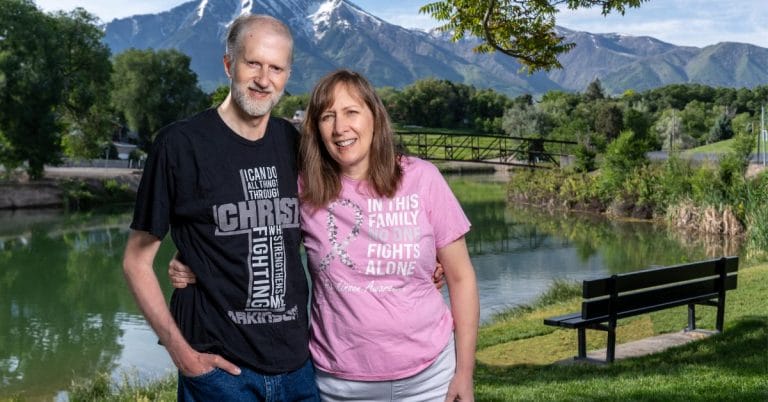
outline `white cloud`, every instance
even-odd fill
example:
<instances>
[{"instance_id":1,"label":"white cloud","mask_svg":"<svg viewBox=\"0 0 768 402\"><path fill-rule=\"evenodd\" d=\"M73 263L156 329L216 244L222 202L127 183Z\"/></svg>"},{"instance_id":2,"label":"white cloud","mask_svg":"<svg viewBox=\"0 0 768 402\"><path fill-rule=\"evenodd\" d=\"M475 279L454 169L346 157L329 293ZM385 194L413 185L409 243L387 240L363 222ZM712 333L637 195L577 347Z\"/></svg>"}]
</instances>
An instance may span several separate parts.
<instances>
[{"instance_id":1,"label":"white cloud","mask_svg":"<svg viewBox=\"0 0 768 402\"><path fill-rule=\"evenodd\" d=\"M411 28L424 30L426 31L441 24L427 15L415 14L384 13L384 14L376 16L390 23L407 28Z\"/></svg>"},{"instance_id":2,"label":"white cloud","mask_svg":"<svg viewBox=\"0 0 768 402\"><path fill-rule=\"evenodd\" d=\"M558 14L557 21L559 25L572 29L591 32L614 32L632 35L648 35L673 44L701 47L727 41L749 43L768 48L768 36L765 32L768 28L768 10L765 6L765 0L692 0L662 1L658 0L645 3L639 8L627 10L624 16L613 13L603 18L598 9L579 10L575 11L565 10Z\"/></svg>"},{"instance_id":3,"label":"white cloud","mask_svg":"<svg viewBox=\"0 0 768 402\"><path fill-rule=\"evenodd\" d=\"M70 11L77 7L81 7L100 18L104 22L108 22L113 19L138 14L156 13L168 10L189 0L141 0L121 1L99 0L34 0L37 5L45 11L55 11L59 10Z\"/></svg>"}]
</instances>

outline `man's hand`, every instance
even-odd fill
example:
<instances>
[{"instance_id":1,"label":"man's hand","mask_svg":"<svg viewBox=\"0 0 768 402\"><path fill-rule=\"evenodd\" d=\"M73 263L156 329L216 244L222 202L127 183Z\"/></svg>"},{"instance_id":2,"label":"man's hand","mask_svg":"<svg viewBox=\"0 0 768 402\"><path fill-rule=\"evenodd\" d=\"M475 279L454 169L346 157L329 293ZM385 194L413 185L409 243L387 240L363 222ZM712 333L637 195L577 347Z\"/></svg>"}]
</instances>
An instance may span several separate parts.
<instances>
[{"instance_id":1,"label":"man's hand","mask_svg":"<svg viewBox=\"0 0 768 402\"><path fill-rule=\"evenodd\" d=\"M187 285L196 283L196 277L189 267L182 263L178 258L178 252L169 263L168 273L171 283L174 288L185 288Z\"/></svg>"},{"instance_id":2,"label":"man's hand","mask_svg":"<svg viewBox=\"0 0 768 402\"><path fill-rule=\"evenodd\" d=\"M220 356L215 354L201 353L191 350L184 356L172 356L172 358L183 375L189 377L194 377L202 375L212 371L216 368L218 368L232 375L238 375L242 372L239 367Z\"/></svg>"},{"instance_id":3,"label":"man's hand","mask_svg":"<svg viewBox=\"0 0 768 402\"><path fill-rule=\"evenodd\" d=\"M435 285L438 290L443 289L441 288L445 285L445 281L444 270L442 264L438 261L436 261L436 267L432 278Z\"/></svg>"}]
</instances>

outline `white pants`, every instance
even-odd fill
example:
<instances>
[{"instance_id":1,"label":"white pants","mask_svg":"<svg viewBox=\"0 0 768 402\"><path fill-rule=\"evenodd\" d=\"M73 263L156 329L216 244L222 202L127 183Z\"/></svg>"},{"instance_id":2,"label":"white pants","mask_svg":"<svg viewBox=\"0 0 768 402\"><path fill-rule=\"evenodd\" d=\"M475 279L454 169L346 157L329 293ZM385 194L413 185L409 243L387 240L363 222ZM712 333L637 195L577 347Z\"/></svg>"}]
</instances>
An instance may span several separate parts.
<instances>
[{"instance_id":1,"label":"white pants","mask_svg":"<svg viewBox=\"0 0 768 402\"><path fill-rule=\"evenodd\" d=\"M456 360L453 335L449 343L434 362L424 370L413 376L393 381L358 381L341 379L316 368L316 380L322 401L330 402L345 401L388 402L392 401L415 402L428 401L443 402L447 393L449 384L454 375L456 367Z\"/></svg>"}]
</instances>

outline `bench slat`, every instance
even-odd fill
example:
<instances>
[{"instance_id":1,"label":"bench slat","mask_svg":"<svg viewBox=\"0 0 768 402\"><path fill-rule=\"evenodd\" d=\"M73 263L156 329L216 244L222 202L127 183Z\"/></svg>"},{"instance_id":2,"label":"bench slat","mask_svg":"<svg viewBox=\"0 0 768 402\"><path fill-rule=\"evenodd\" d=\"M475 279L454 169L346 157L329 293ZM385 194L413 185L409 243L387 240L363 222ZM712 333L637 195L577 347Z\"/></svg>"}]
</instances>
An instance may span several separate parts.
<instances>
[{"instance_id":1,"label":"bench slat","mask_svg":"<svg viewBox=\"0 0 768 402\"><path fill-rule=\"evenodd\" d=\"M667 267L654 268L617 275L617 293L662 285L670 283L680 282L718 275L716 268L719 259L713 259L704 261ZM610 277L583 281L583 298L588 299L609 295L609 285ZM738 257L725 257L725 264L726 273L735 273L738 269Z\"/></svg>"},{"instance_id":2,"label":"bench slat","mask_svg":"<svg viewBox=\"0 0 768 402\"><path fill-rule=\"evenodd\" d=\"M581 318L581 313L573 313L555 317L551 317L544 320L545 325L556 326L561 326L571 328L578 326L583 320Z\"/></svg>"},{"instance_id":3,"label":"bench slat","mask_svg":"<svg viewBox=\"0 0 768 402\"><path fill-rule=\"evenodd\" d=\"M616 313L618 317L622 317L639 314L673 306L687 304L692 300L711 298L718 295L718 284L719 278L711 278L705 280L672 286L641 291L628 294L622 294L617 297ZM588 319L606 316L609 314L610 299L599 299L597 300L587 300L582 303L582 319ZM729 290L737 288L737 275L727 277L724 289Z\"/></svg>"}]
</instances>

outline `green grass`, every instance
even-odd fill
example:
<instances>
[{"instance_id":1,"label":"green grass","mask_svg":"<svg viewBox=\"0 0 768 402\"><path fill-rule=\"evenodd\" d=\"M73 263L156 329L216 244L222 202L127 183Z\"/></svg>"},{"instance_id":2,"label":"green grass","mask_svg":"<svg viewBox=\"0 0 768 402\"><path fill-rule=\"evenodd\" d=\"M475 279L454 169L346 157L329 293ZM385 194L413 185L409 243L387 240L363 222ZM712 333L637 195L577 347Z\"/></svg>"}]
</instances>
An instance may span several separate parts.
<instances>
[{"instance_id":1,"label":"green grass","mask_svg":"<svg viewBox=\"0 0 768 402\"><path fill-rule=\"evenodd\" d=\"M578 297L569 297L568 292L558 301L517 315L513 318L505 317L481 328L475 381L477 401L526 401L531 400L554 401L693 401L768 401L768 305L765 298L768 291L768 265L740 270L739 289L727 293L726 325L723 333L652 355L618 361L610 365L577 364L573 365L552 365L557 361L570 358L576 353L576 331L547 327L542 324L543 318L578 310ZM622 343L658 334L679 331L686 323L686 308L680 307L620 321L616 341ZM599 331L587 331L588 350L605 348L605 334ZM714 328L714 309L699 307L700 328Z\"/></svg>"},{"instance_id":2,"label":"green grass","mask_svg":"<svg viewBox=\"0 0 768 402\"><path fill-rule=\"evenodd\" d=\"M768 292L768 264L740 269L738 289L727 293L725 329L723 333L647 356L616 361L612 364L583 364L561 365L553 363L573 356L576 352L576 331L545 326L542 322L545 317L575 311L579 308L579 285L567 282L557 282L535 302L498 315L480 329L475 387L477 401L762 401L768 401L768 304L765 296ZM148 387L135 386L129 380L118 386L120 392L115 394L107 376L102 376L89 383L79 384L71 390L70 401L175 401L175 378L170 377ZM678 331L686 325L687 315L685 306L619 321L616 342L621 343L658 334ZM714 328L714 308L699 307L699 328ZM605 348L605 334L599 331L588 331L588 350Z\"/></svg>"},{"instance_id":3,"label":"green grass","mask_svg":"<svg viewBox=\"0 0 768 402\"><path fill-rule=\"evenodd\" d=\"M690 156L694 154L724 154L733 150L733 144L735 140L732 138L730 139L721 141L701 146L683 151L682 154L685 156ZM757 152L757 144L754 145L753 152Z\"/></svg>"},{"instance_id":4,"label":"green grass","mask_svg":"<svg viewBox=\"0 0 768 402\"><path fill-rule=\"evenodd\" d=\"M459 178L448 180L449 185L459 201L464 203L481 202L496 202L505 200L507 190L505 183L495 182L484 182L468 179Z\"/></svg>"},{"instance_id":5,"label":"green grass","mask_svg":"<svg viewBox=\"0 0 768 402\"><path fill-rule=\"evenodd\" d=\"M73 383L68 392L69 402L82 402L101 401L124 402L175 401L177 392L177 383L175 373L145 384L137 380L139 374L126 374L119 383L112 382L109 373L103 373L88 381Z\"/></svg>"}]
</instances>

